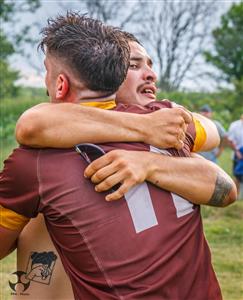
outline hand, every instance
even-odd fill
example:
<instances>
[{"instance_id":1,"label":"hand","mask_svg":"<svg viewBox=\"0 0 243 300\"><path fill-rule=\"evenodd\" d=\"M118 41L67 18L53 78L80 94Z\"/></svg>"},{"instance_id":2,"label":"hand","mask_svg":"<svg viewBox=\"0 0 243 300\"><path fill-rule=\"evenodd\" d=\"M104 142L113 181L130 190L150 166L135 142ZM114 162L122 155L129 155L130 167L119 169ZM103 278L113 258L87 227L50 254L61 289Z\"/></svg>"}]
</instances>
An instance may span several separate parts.
<instances>
[{"instance_id":1,"label":"hand","mask_svg":"<svg viewBox=\"0 0 243 300\"><path fill-rule=\"evenodd\" d=\"M92 182L96 184L95 189L98 192L102 192L108 190L114 186L119 183L121 184L118 190L114 192L107 195L105 199L108 201L116 200L124 196L127 191L137 184L145 181L149 173L150 164L147 158L149 158L149 152L137 151L114 150L94 161L86 168L84 173L85 177L90 178Z\"/></svg>"},{"instance_id":2,"label":"hand","mask_svg":"<svg viewBox=\"0 0 243 300\"><path fill-rule=\"evenodd\" d=\"M185 133L187 129L188 124L192 122L192 116L190 112L185 109L181 107L177 107L173 108L165 108L149 114L143 115L141 116L147 120L143 123L144 127L143 129L144 133L144 142L160 148L173 148L180 149L184 146Z\"/></svg>"},{"instance_id":3,"label":"hand","mask_svg":"<svg viewBox=\"0 0 243 300\"><path fill-rule=\"evenodd\" d=\"M37 265L36 264L26 276L26 278L31 279L31 280L35 277L41 277L43 281L44 280L50 275L51 271L48 267L48 266L41 264Z\"/></svg>"}]
</instances>

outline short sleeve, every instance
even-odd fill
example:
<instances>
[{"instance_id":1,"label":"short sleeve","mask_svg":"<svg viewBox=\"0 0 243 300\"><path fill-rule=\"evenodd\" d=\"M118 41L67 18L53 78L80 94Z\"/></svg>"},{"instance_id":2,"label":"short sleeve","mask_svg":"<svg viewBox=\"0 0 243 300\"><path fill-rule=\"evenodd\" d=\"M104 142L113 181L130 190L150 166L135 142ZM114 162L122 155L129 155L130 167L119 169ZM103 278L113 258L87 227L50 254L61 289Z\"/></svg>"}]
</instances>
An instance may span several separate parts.
<instances>
[{"instance_id":1,"label":"short sleeve","mask_svg":"<svg viewBox=\"0 0 243 300\"><path fill-rule=\"evenodd\" d=\"M11 230L22 230L24 226L28 223L29 219L29 218L26 217L19 214L12 210L6 208L0 205L0 226L4 227Z\"/></svg>"},{"instance_id":2,"label":"short sleeve","mask_svg":"<svg viewBox=\"0 0 243 300\"><path fill-rule=\"evenodd\" d=\"M21 147L14 150L7 160L5 160L4 164L4 168L0 175L0 205L3 207L27 218L35 217L38 213L39 201L39 186L37 172L38 149L33 149L25 147Z\"/></svg>"},{"instance_id":3,"label":"short sleeve","mask_svg":"<svg viewBox=\"0 0 243 300\"><path fill-rule=\"evenodd\" d=\"M202 147L206 141L207 137L207 136L206 132L200 121L194 118L193 117L193 122L195 126L196 135L194 143L193 152L198 152Z\"/></svg>"}]
</instances>

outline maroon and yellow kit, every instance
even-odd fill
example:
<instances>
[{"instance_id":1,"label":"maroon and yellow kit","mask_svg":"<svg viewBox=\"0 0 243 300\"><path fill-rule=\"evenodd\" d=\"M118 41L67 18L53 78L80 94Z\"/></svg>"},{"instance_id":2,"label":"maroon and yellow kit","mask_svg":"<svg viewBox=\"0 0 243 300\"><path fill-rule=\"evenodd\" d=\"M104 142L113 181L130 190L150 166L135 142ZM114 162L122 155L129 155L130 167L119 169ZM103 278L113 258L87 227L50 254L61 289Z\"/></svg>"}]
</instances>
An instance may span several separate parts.
<instances>
[{"instance_id":1,"label":"maroon and yellow kit","mask_svg":"<svg viewBox=\"0 0 243 300\"><path fill-rule=\"evenodd\" d=\"M63 265L71 280L75 299L82 300L104 299L145 300L187 300L191 299L200 300L222 300L220 289L212 267L210 253L203 231L199 207L180 197L146 182L138 185L131 189L122 200L107 203L104 199L104 193L95 193L93 184L83 176L87 163L72 149L32 149L25 147L19 147L5 162L5 166L0 178L0 203L3 207L27 218L35 217L39 212L44 214L48 229L62 260ZM193 147L196 133L193 124L189 127L184 150L178 151L168 148L163 154L182 156L188 156ZM141 143L111 143L102 145L105 151L119 148L140 151L161 151L157 149ZM147 113L163 106L156 103L145 108L137 106L118 106L119 110L141 113Z\"/></svg>"}]
</instances>

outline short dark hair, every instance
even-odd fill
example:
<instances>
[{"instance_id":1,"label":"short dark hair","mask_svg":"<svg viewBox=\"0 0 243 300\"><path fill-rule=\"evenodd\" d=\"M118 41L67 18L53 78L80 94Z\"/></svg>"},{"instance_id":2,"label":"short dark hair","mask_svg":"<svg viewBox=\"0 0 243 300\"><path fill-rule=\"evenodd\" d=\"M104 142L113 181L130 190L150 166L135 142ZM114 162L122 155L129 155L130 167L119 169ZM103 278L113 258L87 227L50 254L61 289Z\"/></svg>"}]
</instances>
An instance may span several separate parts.
<instances>
[{"instance_id":1,"label":"short dark hair","mask_svg":"<svg viewBox=\"0 0 243 300\"><path fill-rule=\"evenodd\" d=\"M141 45L142 46L141 42L131 33L124 31L123 32L124 36L127 41L130 42L135 42Z\"/></svg>"},{"instance_id":2,"label":"short dark hair","mask_svg":"<svg viewBox=\"0 0 243 300\"><path fill-rule=\"evenodd\" d=\"M63 60L74 72L78 76L79 80L84 82L88 88L94 91L102 91L110 93L117 91L119 87L125 79L129 65L130 50L126 39L122 31L117 28L103 24L101 21L93 19L75 12L69 12L64 16L60 15L55 18L48 19L48 25L41 30L43 37L38 47L54 56Z\"/></svg>"}]
</instances>

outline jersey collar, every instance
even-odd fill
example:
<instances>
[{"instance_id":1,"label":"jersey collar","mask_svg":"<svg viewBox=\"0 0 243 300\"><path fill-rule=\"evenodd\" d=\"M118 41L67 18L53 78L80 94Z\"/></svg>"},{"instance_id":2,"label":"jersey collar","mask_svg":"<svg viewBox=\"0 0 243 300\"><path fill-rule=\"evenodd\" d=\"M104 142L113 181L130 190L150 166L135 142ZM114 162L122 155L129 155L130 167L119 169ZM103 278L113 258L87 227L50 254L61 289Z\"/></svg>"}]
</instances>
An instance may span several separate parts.
<instances>
[{"instance_id":1,"label":"jersey collar","mask_svg":"<svg viewBox=\"0 0 243 300\"><path fill-rule=\"evenodd\" d=\"M81 102L80 104L85 106L94 107L102 109L107 109L107 110L115 108L116 106L115 100L108 100L110 101L98 102L100 101L88 102Z\"/></svg>"}]
</instances>

